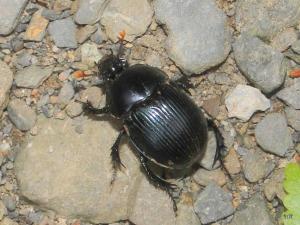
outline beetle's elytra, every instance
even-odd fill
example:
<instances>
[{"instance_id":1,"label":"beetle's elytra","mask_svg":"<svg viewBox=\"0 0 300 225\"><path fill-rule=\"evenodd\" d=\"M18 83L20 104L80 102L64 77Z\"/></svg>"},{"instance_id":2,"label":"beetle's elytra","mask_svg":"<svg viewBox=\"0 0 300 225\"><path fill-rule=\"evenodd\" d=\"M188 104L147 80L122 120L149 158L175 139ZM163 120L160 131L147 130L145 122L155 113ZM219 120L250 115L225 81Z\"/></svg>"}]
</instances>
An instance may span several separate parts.
<instances>
[{"instance_id":1,"label":"beetle's elytra","mask_svg":"<svg viewBox=\"0 0 300 225\"><path fill-rule=\"evenodd\" d=\"M119 134L117 139L111 149L111 155L114 170L120 169L122 165L119 154L119 146L122 135L128 135L131 142L135 148L136 152L140 159L143 168L150 181L156 185L164 189L170 194L169 189L172 185L161 178L150 170L147 162L150 160L159 166L172 169L180 169L189 167L198 162L205 153L208 137L208 126L212 127L216 133L218 150L217 148L216 160L218 158L220 151L224 146L222 137L217 128L211 120L206 119L203 113L189 97L185 92L187 90L180 80L176 81L169 80L164 72L157 68L140 64L129 66L126 60L121 55L123 45L121 42L119 52L116 56L112 53L102 58L98 65L99 73L99 78L106 91L106 106L99 109L91 107L88 103L88 108L95 113L100 114L109 114L122 120L123 126Z\"/></svg>"}]
</instances>

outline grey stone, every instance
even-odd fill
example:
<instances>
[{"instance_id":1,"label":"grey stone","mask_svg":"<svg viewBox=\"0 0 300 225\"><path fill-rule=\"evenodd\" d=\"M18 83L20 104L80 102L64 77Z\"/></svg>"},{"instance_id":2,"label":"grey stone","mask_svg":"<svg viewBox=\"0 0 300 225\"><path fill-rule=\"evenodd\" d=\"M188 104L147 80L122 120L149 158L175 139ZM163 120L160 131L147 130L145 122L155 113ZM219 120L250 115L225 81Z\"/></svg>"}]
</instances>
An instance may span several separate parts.
<instances>
[{"instance_id":1,"label":"grey stone","mask_svg":"<svg viewBox=\"0 0 300 225\"><path fill-rule=\"evenodd\" d=\"M289 107L288 106L285 110L286 115L288 122L289 125L295 129L295 130L300 131L300 110L294 110L293 108Z\"/></svg>"},{"instance_id":2,"label":"grey stone","mask_svg":"<svg viewBox=\"0 0 300 225\"><path fill-rule=\"evenodd\" d=\"M65 18L67 19L57 20L50 23L48 28L49 32L53 39L57 47L75 48L77 47L76 34L76 27L72 19L73 18Z\"/></svg>"},{"instance_id":3,"label":"grey stone","mask_svg":"<svg viewBox=\"0 0 300 225\"><path fill-rule=\"evenodd\" d=\"M264 183L264 193L266 197L269 201L272 201L276 195L279 199L283 200L284 196L285 196L285 192L282 185L284 178L284 169L281 168L281 169L276 170L272 175L271 179Z\"/></svg>"},{"instance_id":4,"label":"grey stone","mask_svg":"<svg viewBox=\"0 0 300 225\"><path fill-rule=\"evenodd\" d=\"M292 145L292 138L288 128L286 118L282 114L278 113L271 113L264 117L263 120L258 123L255 129L255 135L257 143L266 151L275 155L284 156L287 151Z\"/></svg>"},{"instance_id":5,"label":"grey stone","mask_svg":"<svg viewBox=\"0 0 300 225\"><path fill-rule=\"evenodd\" d=\"M81 28L77 30L76 35L77 42L81 44L82 43L86 41L91 35L92 34L97 30L97 26L85 25L87 26L81 27Z\"/></svg>"},{"instance_id":6,"label":"grey stone","mask_svg":"<svg viewBox=\"0 0 300 225\"><path fill-rule=\"evenodd\" d=\"M209 131L208 134L208 141L206 150L204 155L202 159L200 160L199 164L204 168L208 170L212 170L216 168L220 165L218 160L214 166L214 160L216 152L217 145L216 140L216 139L215 135L213 131Z\"/></svg>"},{"instance_id":7,"label":"grey stone","mask_svg":"<svg viewBox=\"0 0 300 225\"><path fill-rule=\"evenodd\" d=\"M241 35L235 42L233 46L234 53L236 61L238 66L245 76L252 84L263 92L267 94L271 93L277 89L283 84L285 76L285 67L283 66L283 62L284 56L279 52L274 50L256 37L252 37L244 35Z\"/></svg>"},{"instance_id":8,"label":"grey stone","mask_svg":"<svg viewBox=\"0 0 300 225\"><path fill-rule=\"evenodd\" d=\"M173 204L167 193L154 187L144 176L137 191L136 198L129 220L135 224L150 225L162 225L160 224L169 225L175 225L175 215L173 209ZM152 216L154 215L160 215L158 216Z\"/></svg>"},{"instance_id":9,"label":"grey stone","mask_svg":"<svg viewBox=\"0 0 300 225\"><path fill-rule=\"evenodd\" d=\"M294 28L288 28L278 34L273 38L271 42L271 46L281 52L285 51L287 49L296 41L298 37L297 33Z\"/></svg>"},{"instance_id":10,"label":"grey stone","mask_svg":"<svg viewBox=\"0 0 300 225\"><path fill-rule=\"evenodd\" d=\"M61 19L61 13L54 10L49 10L51 9L44 8L42 12L42 16L47 19L51 21L52 21L56 20Z\"/></svg>"},{"instance_id":11,"label":"grey stone","mask_svg":"<svg viewBox=\"0 0 300 225\"><path fill-rule=\"evenodd\" d=\"M24 68L24 69L18 71L15 77L15 81L17 86L19 87L30 88L36 88L43 83L44 79L45 80L51 75L54 68L55 67L51 66L43 68L39 66L33 65L32 66Z\"/></svg>"},{"instance_id":12,"label":"grey stone","mask_svg":"<svg viewBox=\"0 0 300 225\"><path fill-rule=\"evenodd\" d=\"M11 40L11 47L14 52L17 52L23 49L24 47L24 42L19 38L15 38Z\"/></svg>"},{"instance_id":13,"label":"grey stone","mask_svg":"<svg viewBox=\"0 0 300 225\"><path fill-rule=\"evenodd\" d=\"M236 88L226 97L225 102L225 104L228 110L228 116L231 117L235 117L240 119L244 121L248 121L253 114L257 111L264 111L270 108L270 100L268 99L257 89L247 85L240 85L240 84L236 86Z\"/></svg>"},{"instance_id":14,"label":"grey stone","mask_svg":"<svg viewBox=\"0 0 300 225\"><path fill-rule=\"evenodd\" d=\"M74 87L73 86L71 82L66 82L61 89L60 92L58 96L58 100L57 101L59 105L60 103L61 108L64 108L70 101L73 97L75 93Z\"/></svg>"},{"instance_id":15,"label":"grey stone","mask_svg":"<svg viewBox=\"0 0 300 225\"><path fill-rule=\"evenodd\" d=\"M215 1L207 0L198 1L198 0L183 1L179 0L156 0L154 3L155 15L158 22L166 25L168 36L166 44L167 51L171 59L181 68L188 73L200 73L223 62L229 53L231 48L231 34L226 19L227 18L223 11L218 8Z\"/></svg>"},{"instance_id":16,"label":"grey stone","mask_svg":"<svg viewBox=\"0 0 300 225\"><path fill-rule=\"evenodd\" d=\"M80 0L79 5L79 7L77 12L75 15L75 22L79 24L89 24L91 25L95 23L99 20L102 15L103 11L107 5L107 3L110 1L106 0Z\"/></svg>"},{"instance_id":17,"label":"grey stone","mask_svg":"<svg viewBox=\"0 0 300 225\"><path fill-rule=\"evenodd\" d=\"M12 85L13 79L13 74L8 65L4 62L0 60L0 116L1 116L3 111L7 104L9 95L9 91Z\"/></svg>"},{"instance_id":18,"label":"grey stone","mask_svg":"<svg viewBox=\"0 0 300 225\"><path fill-rule=\"evenodd\" d=\"M298 54L300 54L300 40L298 40L294 42L291 47L293 51L297 53Z\"/></svg>"},{"instance_id":19,"label":"grey stone","mask_svg":"<svg viewBox=\"0 0 300 225\"><path fill-rule=\"evenodd\" d=\"M20 54L17 57L17 63L23 67L26 67L31 65L32 63L32 57L34 57L27 52L24 52Z\"/></svg>"},{"instance_id":20,"label":"grey stone","mask_svg":"<svg viewBox=\"0 0 300 225\"><path fill-rule=\"evenodd\" d=\"M300 81L297 81L296 83L289 87L287 87L283 89L279 92L278 92L276 96L283 101L288 105L294 108L295 109L300 109Z\"/></svg>"},{"instance_id":21,"label":"grey stone","mask_svg":"<svg viewBox=\"0 0 300 225\"><path fill-rule=\"evenodd\" d=\"M250 152L243 156L243 172L247 180L252 183L256 182L266 177L272 172L275 167L275 165L272 161L264 159L263 155L257 152L251 153Z\"/></svg>"},{"instance_id":22,"label":"grey stone","mask_svg":"<svg viewBox=\"0 0 300 225\"><path fill-rule=\"evenodd\" d=\"M20 16L28 1L29 0L0 0L0 7L2 11L0 15L0 35L7 35L11 33L14 29L18 21Z\"/></svg>"},{"instance_id":23,"label":"grey stone","mask_svg":"<svg viewBox=\"0 0 300 225\"><path fill-rule=\"evenodd\" d=\"M29 107L24 103L26 102L17 99L16 100L10 101L10 102L7 108L9 118L14 124L17 128L23 131L25 131L29 130L35 125L36 121L36 115L34 111Z\"/></svg>"},{"instance_id":24,"label":"grey stone","mask_svg":"<svg viewBox=\"0 0 300 225\"><path fill-rule=\"evenodd\" d=\"M118 172L113 186L111 186L112 170L110 150L118 134L117 130L113 129L110 123L102 121L83 118L83 130L82 134L77 134L73 125L72 119L60 120L39 118L38 124L39 130L38 135L30 138L27 143L17 156L15 164L15 170L19 185L21 195L25 197L36 204L41 208L54 210L57 214L73 218L81 218L82 221L87 221L93 223L112 223L116 221L128 219L129 213L133 206L127 204L133 204L141 176L139 160L134 155L127 145L122 145L120 149L121 153L121 159L126 167ZM165 192L161 192L160 196L165 196ZM164 207L160 206L156 209L161 209ZM166 195L165 201L169 200Z\"/></svg>"},{"instance_id":25,"label":"grey stone","mask_svg":"<svg viewBox=\"0 0 300 225\"><path fill-rule=\"evenodd\" d=\"M83 107L82 103L74 102L70 103L66 108L66 112L69 116L73 118L74 117L79 116L83 111Z\"/></svg>"},{"instance_id":26,"label":"grey stone","mask_svg":"<svg viewBox=\"0 0 300 225\"><path fill-rule=\"evenodd\" d=\"M238 0L236 6L236 24L240 27L242 32L245 32L253 36L256 36L266 40L270 40L280 31L287 27L292 27L298 24L300 19L300 2L297 0L284 0L272 1L250 0Z\"/></svg>"},{"instance_id":27,"label":"grey stone","mask_svg":"<svg viewBox=\"0 0 300 225\"><path fill-rule=\"evenodd\" d=\"M101 19L101 23L105 28L106 33L109 38L115 42L118 41L119 32L124 30L126 33L125 40L132 41L138 36L140 36L145 33L152 20L153 11L150 4L147 0L129 0L125 1L119 0L111 0L105 10Z\"/></svg>"},{"instance_id":28,"label":"grey stone","mask_svg":"<svg viewBox=\"0 0 300 225\"><path fill-rule=\"evenodd\" d=\"M275 225L273 222L271 217L268 211L264 198L258 194L253 195L246 204L245 207L235 213L234 217L231 223L231 225L252 225L256 224L265 225Z\"/></svg>"},{"instance_id":29,"label":"grey stone","mask_svg":"<svg viewBox=\"0 0 300 225\"><path fill-rule=\"evenodd\" d=\"M199 194L194 204L194 209L196 213L200 219L201 223L205 224L214 222L218 220L222 219L231 215L234 213L234 209L232 205L232 197L230 193L226 192L214 183L211 183Z\"/></svg>"}]
</instances>

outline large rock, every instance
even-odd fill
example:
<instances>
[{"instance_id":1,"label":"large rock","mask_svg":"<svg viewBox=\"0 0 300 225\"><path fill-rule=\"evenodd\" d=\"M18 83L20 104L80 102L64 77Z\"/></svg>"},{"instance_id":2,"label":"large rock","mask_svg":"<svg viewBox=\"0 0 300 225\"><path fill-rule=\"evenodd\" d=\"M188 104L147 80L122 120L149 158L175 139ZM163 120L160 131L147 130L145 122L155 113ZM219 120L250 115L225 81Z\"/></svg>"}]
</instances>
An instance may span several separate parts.
<instances>
[{"instance_id":1,"label":"large rock","mask_svg":"<svg viewBox=\"0 0 300 225\"><path fill-rule=\"evenodd\" d=\"M273 50L272 48L257 38L245 35L241 35L235 42L233 46L234 53L237 64L240 69L246 78L256 87L266 94L270 94L280 87L283 83L285 78L285 67L283 66L283 62L284 56L278 51Z\"/></svg>"},{"instance_id":2,"label":"large rock","mask_svg":"<svg viewBox=\"0 0 300 225\"><path fill-rule=\"evenodd\" d=\"M293 26L298 24L300 19L300 0L276 0L271 1L251 0L238 0L236 7L236 22L239 27L241 27L241 31L249 34L255 36L259 37L266 40L269 40L273 37L280 31L284 28Z\"/></svg>"},{"instance_id":3,"label":"large rock","mask_svg":"<svg viewBox=\"0 0 300 225\"><path fill-rule=\"evenodd\" d=\"M0 117L1 117L3 110L6 106L8 99L9 91L12 85L13 79L13 74L7 64L0 60Z\"/></svg>"},{"instance_id":4,"label":"large rock","mask_svg":"<svg viewBox=\"0 0 300 225\"><path fill-rule=\"evenodd\" d=\"M111 0L104 12L101 21L102 25L105 27L106 33L110 39L114 41L114 42L118 41L118 33L124 30L126 33L125 39L129 41L133 41L136 37L141 35L145 33L152 20L153 11L148 1L149 0L125 0L127 1L119 0Z\"/></svg>"},{"instance_id":5,"label":"large rock","mask_svg":"<svg viewBox=\"0 0 300 225\"><path fill-rule=\"evenodd\" d=\"M257 143L266 151L280 156L284 156L287 151L292 145L292 138L288 128L286 118L282 114L278 113L273 113L266 116L263 120L258 123L255 129L255 135Z\"/></svg>"},{"instance_id":6,"label":"large rock","mask_svg":"<svg viewBox=\"0 0 300 225\"><path fill-rule=\"evenodd\" d=\"M21 194L22 195L42 208L51 209L62 215L74 218L74 217L95 223L111 223L116 221L128 219L130 210L133 206L141 174L139 167L139 162L127 145L122 145L121 150L121 158L126 167L122 168L123 172L118 172L113 186L110 185L112 174L112 170L110 154L110 149L114 142L117 136L117 131L113 129L111 123L84 118L83 124L83 134L76 133L71 119L63 121L59 120L48 120L43 118L39 118L38 125L39 132L37 136L31 138L17 156L15 166ZM147 202L142 200L145 196L141 195L140 203ZM155 210L161 209L163 207L158 205Z\"/></svg>"},{"instance_id":7,"label":"large rock","mask_svg":"<svg viewBox=\"0 0 300 225\"><path fill-rule=\"evenodd\" d=\"M267 207L263 197L258 194L253 195L250 200L246 203L245 207L235 213L234 217L231 223L231 225L252 225L256 224L265 225L274 225L274 224L270 215Z\"/></svg>"},{"instance_id":8,"label":"large rock","mask_svg":"<svg viewBox=\"0 0 300 225\"><path fill-rule=\"evenodd\" d=\"M48 29L51 37L52 37L57 47L75 48L77 47L76 32L76 27L72 19L73 18L65 18L67 19L58 20L51 22Z\"/></svg>"},{"instance_id":9,"label":"large rock","mask_svg":"<svg viewBox=\"0 0 300 225\"><path fill-rule=\"evenodd\" d=\"M207 0L200 1L196 0L185 1L179 0L155 0L154 3L155 14L158 22L166 25L168 34L166 46L170 58L187 73L200 73L208 69L221 63L227 56L231 48L231 34L226 19L226 15L216 6L215 1Z\"/></svg>"},{"instance_id":10,"label":"large rock","mask_svg":"<svg viewBox=\"0 0 300 225\"><path fill-rule=\"evenodd\" d=\"M31 66L26 68L18 71L15 78L16 85L19 87L30 88L36 88L40 85L41 85L44 80L45 80L51 75L54 68L55 67L51 66L44 68L43 68L39 66L33 65Z\"/></svg>"},{"instance_id":11,"label":"large rock","mask_svg":"<svg viewBox=\"0 0 300 225\"><path fill-rule=\"evenodd\" d=\"M0 35L7 35L11 33L17 24L19 18L28 1L29 0L0 0L0 7L1 11L0 16Z\"/></svg>"},{"instance_id":12,"label":"large rock","mask_svg":"<svg viewBox=\"0 0 300 225\"><path fill-rule=\"evenodd\" d=\"M137 193L135 203L132 209L132 213L129 218L131 222L135 224L144 225L175 225L175 216L172 202L170 198L166 192L159 190L149 183L149 182L145 177L143 179Z\"/></svg>"},{"instance_id":13,"label":"large rock","mask_svg":"<svg viewBox=\"0 0 300 225\"><path fill-rule=\"evenodd\" d=\"M277 97L282 100L288 105L294 108L295 109L300 109L300 81L296 81L292 86L284 88L284 89L277 93Z\"/></svg>"},{"instance_id":14,"label":"large rock","mask_svg":"<svg viewBox=\"0 0 300 225\"><path fill-rule=\"evenodd\" d=\"M96 23L100 18L106 6L109 1L107 0L80 0L79 7L77 12L75 15L75 22L79 24L91 24L89 25Z\"/></svg>"},{"instance_id":15,"label":"large rock","mask_svg":"<svg viewBox=\"0 0 300 225\"><path fill-rule=\"evenodd\" d=\"M244 121L248 121L255 111L264 111L270 108L270 100L269 100L257 89L247 85L237 85L237 87L227 96L225 100L225 104L228 110L228 116L231 117L236 117Z\"/></svg>"}]
</instances>

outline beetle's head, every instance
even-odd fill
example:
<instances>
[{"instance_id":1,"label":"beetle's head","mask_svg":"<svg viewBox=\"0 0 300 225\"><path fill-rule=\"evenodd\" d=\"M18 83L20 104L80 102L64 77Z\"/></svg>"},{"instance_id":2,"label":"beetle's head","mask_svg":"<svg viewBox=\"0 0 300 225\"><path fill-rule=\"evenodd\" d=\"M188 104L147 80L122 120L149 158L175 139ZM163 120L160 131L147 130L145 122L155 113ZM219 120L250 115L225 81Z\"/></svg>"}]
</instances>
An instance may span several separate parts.
<instances>
[{"instance_id":1,"label":"beetle's head","mask_svg":"<svg viewBox=\"0 0 300 225\"><path fill-rule=\"evenodd\" d=\"M98 69L102 79L104 82L112 80L114 80L117 76L119 74L125 69L128 67L128 64L126 59L115 55L112 53L108 55L107 55L102 58L98 64Z\"/></svg>"},{"instance_id":2,"label":"beetle's head","mask_svg":"<svg viewBox=\"0 0 300 225\"><path fill-rule=\"evenodd\" d=\"M123 43L125 36L125 31L121 31L119 35L119 40L120 46L117 55L114 55L112 49L110 54L105 56L99 61L98 66L99 74L101 75L101 79L105 82L113 80L124 70L128 67L128 63L126 59L123 56L124 45Z\"/></svg>"}]
</instances>

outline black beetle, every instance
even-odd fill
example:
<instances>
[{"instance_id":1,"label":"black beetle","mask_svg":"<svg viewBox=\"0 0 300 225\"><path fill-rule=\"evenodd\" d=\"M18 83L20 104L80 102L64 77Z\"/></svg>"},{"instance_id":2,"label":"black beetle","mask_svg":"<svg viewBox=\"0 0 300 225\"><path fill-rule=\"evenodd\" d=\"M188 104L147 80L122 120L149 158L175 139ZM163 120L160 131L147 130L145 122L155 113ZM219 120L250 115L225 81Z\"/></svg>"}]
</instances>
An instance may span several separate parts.
<instances>
[{"instance_id":1,"label":"black beetle","mask_svg":"<svg viewBox=\"0 0 300 225\"><path fill-rule=\"evenodd\" d=\"M121 56L123 45L121 40L119 52L116 56L112 53L103 57L98 64L99 77L106 90L106 106L100 109L94 108L88 103L88 109L97 114L109 114L122 120L123 126L116 140L111 149L111 155L114 172L120 168L122 164L119 154L119 147L120 141L123 135L127 134L136 150L145 173L153 184L162 188L172 197L169 189L174 187L173 185L151 171L148 164L149 160L161 167L172 169L181 169L190 167L195 163L200 161L204 154L206 149L208 138L208 127L210 126L215 131L217 140L217 148L215 160L219 159L222 148L224 148L223 139L217 127L211 119L207 119L198 107L185 92L188 92L186 79L184 77L176 81L169 80L164 72L157 68L146 65L138 64L129 66L126 60Z\"/></svg>"}]
</instances>

